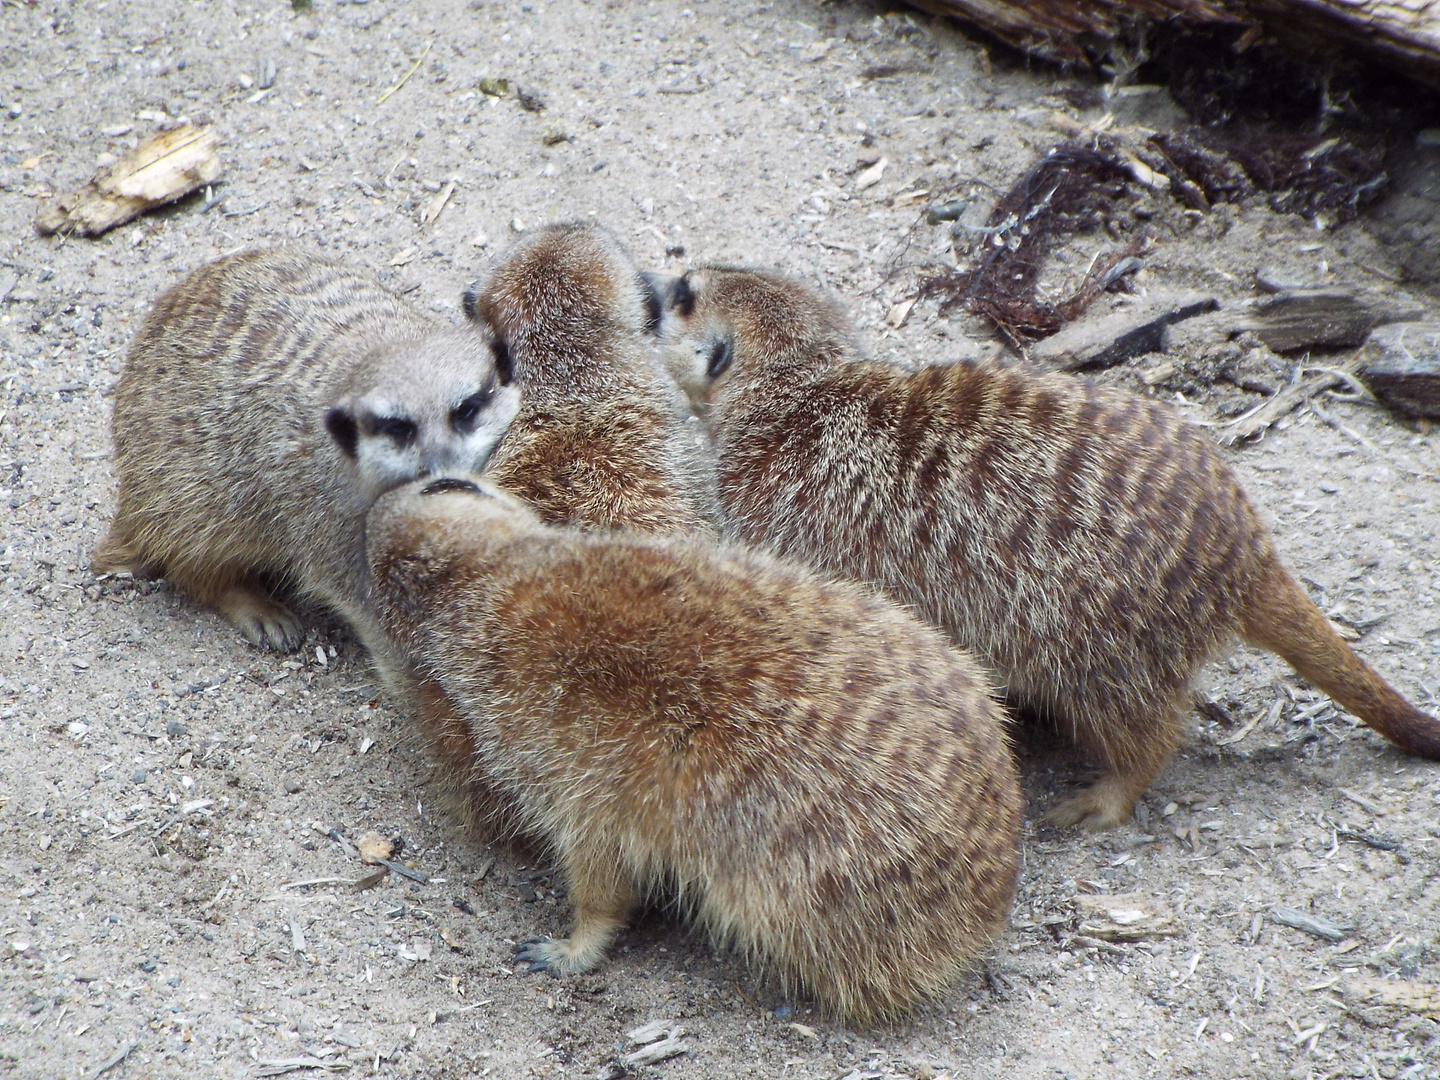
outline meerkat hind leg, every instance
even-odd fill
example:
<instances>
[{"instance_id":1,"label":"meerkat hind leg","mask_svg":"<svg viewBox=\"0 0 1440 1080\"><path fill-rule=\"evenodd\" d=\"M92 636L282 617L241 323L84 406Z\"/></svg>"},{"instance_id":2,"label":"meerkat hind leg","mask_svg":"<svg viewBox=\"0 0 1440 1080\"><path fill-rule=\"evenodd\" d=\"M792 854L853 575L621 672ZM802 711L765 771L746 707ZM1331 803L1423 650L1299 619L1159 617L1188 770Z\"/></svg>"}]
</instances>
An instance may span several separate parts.
<instances>
[{"instance_id":1,"label":"meerkat hind leg","mask_svg":"<svg viewBox=\"0 0 1440 1080\"><path fill-rule=\"evenodd\" d=\"M114 574L131 573L135 578L148 579L158 577L162 571L159 566L143 558L125 531L117 522L112 524L105 536L98 542L92 552L90 570L96 574Z\"/></svg>"},{"instance_id":2,"label":"meerkat hind leg","mask_svg":"<svg viewBox=\"0 0 1440 1080\"><path fill-rule=\"evenodd\" d=\"M624 870L617 855L612 853L609 861L592 856L569 868L567 875L570 896L575 908L575 918L569 937L561 939L533 939L515 947L516 961L528 962L528 971L549 971L552 975L581 974L594 969L603 959L606 951L617 935L636 899L635 885Z\"/></svg>"},{"instance_id":3,"label":"meerkat hind leg","mask_svg":"<svg viewBox=\"0 0 1440 1080\"><path fill-rule=\"evenodd\" d=\"M1135 805L1179 744L1181 735L1178 710L1172 705L1146 723L1133 725L1131 730L1120 720L1108 731L1098 726L1080 735L1080 744L1106 763L1106 772L1092 785L1058 802L1040 818L1043 823L1059 827L1080 826L1093 832L1117 827L1130 817Z\"/></svg>"},{"instance_id":4,"label":"meerkat hind leg","mask_svg":"<svg viewBox=\"0 0 1440 1080\"><path fill-rule=\"evenodd\" d=\"M248 641L258 646L268 646L278 651L290 652L298 648L304 641L304 628L295 615L286 607L260 588L236 583L223 590L214 600L215 606L241 633Z\"/></svg>"}]
</instances>

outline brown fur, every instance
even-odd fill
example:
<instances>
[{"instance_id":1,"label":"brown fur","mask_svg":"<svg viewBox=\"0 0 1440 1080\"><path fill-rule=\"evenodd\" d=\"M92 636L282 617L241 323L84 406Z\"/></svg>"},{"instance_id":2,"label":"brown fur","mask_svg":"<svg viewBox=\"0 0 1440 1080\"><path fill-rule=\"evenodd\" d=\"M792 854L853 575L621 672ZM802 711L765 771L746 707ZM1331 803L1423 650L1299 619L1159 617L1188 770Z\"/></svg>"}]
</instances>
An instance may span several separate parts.
<instances>
[{"instance_id":1,"label":"brown fur","mask_svg":"<svg viewBox=\"0 0 1440 1080\"><path fill-rule=\"evenodd\" d=\"M203 266L158 299L133 342L116 390L113 423L119 495L115 520L91 559L96 572L162 572L194 599L217 607L252 640L286 649L298 645L304 633L295 617L268 593L267 583L280 582L337 610L373 650L379 640L365 610L362 524L377 492L441 466L451 471L482 467L515 406L515 390L500 386L492 355L472 331L437 327L361 274L334 263L281 250L246 252ZM362 429L376 420L372 407L415 424L414 440L403 449ZM483 429L457 429L454 407L473 394ZM331 421L349 425L348 452L326 429Z\"/></svg>"},{"instance_id":2,"label":"brown fur","mask_svg":"<svg viewBox=\"0 0 1440 1080\"><path fill-rule=\"evenodd\" d=\"M695 440L704 434L673 384L657 366L644 337L654 299L650 287L621 247L602 230L584 224L543 227L520 241L464 299L464 310L510 367L521 390L521 409L493 458L487 475L500 486L529 503L546 523L596 529L626 527L653 532L715 530L714 468L696 453ZM418 723L439 767L435 780L450 806L468 826L493 837L505 811L468 765L473 749L464 738L464 729L438 698L423 700Z\"/></svg>"},{"instance_id":3,"label":"brown fur","mask_svg":"<svg viewBox=\"0 0 1440 1080\"><path fill-rule=\"evenodd\" d=\"M848 1018L891 1017L942 991L1000 927L1013 896L1021 799L999 712L976 665L891 602L754 553L687 538L585 533L543 526L528 509L489 485L466 493L445 481L401 489L379 499L367 522L368 549L380 617L405 658L458 706L475 748L471 767L508 807L524 831L544 839L564 872L577 915L568 940L530 942L521 957L562 974L598 965L633 904L653 888L671 891L718 942L735 945L790 990L808 990L829 1011Z\"/></svg>"},{"instance_id":4,"label":"brown fur","mask_svg":"<svg viewBox=\"0 0 1440 1080\"><path fill-rule=\"evenodd\" d=\"M1400 747L1429 758L1440 758L1440 724L1408 703L1340 639L1282 564L1235 476L1208 438L1164 404L1072 377L1016 367L967 362L910 373L879 363L854 362L845 321L833 305L798 282L761 271L709 267L672 286L662 331L672 369L707 411L717 447L721 500L735 535L828 570L878 584L991 661L1014 700L1056 718L1108 771L1097 784L1051 810L1052 822L1106 827L1121 822L1180 741L1187 689L1198 668L1241 638L1273 651Z\"/></svg>"},{"instance_id":5,"label":"brown fur","mask_svg":"<svg viewBox=\"0 0 1440 1080\"><path fill-rule=\"evenodd\" d=\"M522 391L522 408L486 473L498 484L533 505L546 523L685 531L714 527L713 470L696 454L697 431L684 401L654 361L643 336L649 321L650 287L618 244L600 229L580 223L547 227L520 241L477 290L466 294L465 310L507 353Z\"/></svg>"}]
</instances>

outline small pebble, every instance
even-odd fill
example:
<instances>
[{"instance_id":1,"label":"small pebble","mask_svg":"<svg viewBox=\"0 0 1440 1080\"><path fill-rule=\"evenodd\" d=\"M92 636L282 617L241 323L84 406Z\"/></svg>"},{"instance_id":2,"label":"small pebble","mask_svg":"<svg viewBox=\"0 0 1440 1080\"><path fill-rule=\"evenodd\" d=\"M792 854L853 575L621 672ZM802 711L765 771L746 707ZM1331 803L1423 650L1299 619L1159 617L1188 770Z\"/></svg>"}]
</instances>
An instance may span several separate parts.
<instances>
[{"instance_id":1,"label":"small pebble","mask_svg":"<svg viewBox=\"0 0 1440 1080\"><path fill-rule=\"evenodd\" d=\"M283 786L286 793L291 794L298 794L301 790L301 784L297 781L293 779L286 779Z\"/></svg>"},{"instance_id":2,"label":"small pebble","mask_svg":"<svg viewBox=\"0 0 1440 1080\"><path fill-rule=\"evenodd\" d=\"M183 736L188 733L188 726L184 723L176 719L170 719L166 725L166 734L171 737L176 737Z\"/></svg>"},{"instance_id":3,"label":"small pebble","mask_svg":"<svg viewBox=\"0 0 1440 1080\"><path fill-rule=\"evenodd\" d=\"M147 772L143 769L136 769L132 775L132 781L136 784L141 784L145 782L147 778Z\"/></svg>"},{"instance_id":4,"label":"small pebble","mask_svg":"<svg viewBox=\"0 0 1440 1080\"><path fill-rule=\"evenodd\" d=\"M260 90L268 89L274 85L277 75L277 68L273 59L268 56L261 58L257 66L257 85Z\"/></svg>"}]
</instances>

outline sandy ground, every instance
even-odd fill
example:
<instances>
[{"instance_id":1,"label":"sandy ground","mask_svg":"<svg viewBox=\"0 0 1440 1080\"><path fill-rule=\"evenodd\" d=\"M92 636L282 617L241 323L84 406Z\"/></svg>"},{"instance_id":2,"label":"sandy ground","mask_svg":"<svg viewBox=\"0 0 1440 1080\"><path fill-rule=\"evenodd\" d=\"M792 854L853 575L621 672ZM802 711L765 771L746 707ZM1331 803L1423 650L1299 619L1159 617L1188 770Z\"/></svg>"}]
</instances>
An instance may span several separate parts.
<instances>
[{"instance_id":1,"label":"sandy ground","mask_svg":"<svg viewBox=\"0 0 1440 1080\"><path fill-rule=\"evenodd\" d=\"M158 584L94 580L86 564L112 507L107 396L130 336L157 293L202 262L252 243L307 245L372 268L421 307L455 318L460 291L523 226L593 216L621 236L646 268L671 271L696 258L776 264L836 291L851 308L873 354L907 363L934 363L990 347L984 326L919 305L898 331L883 320L915 279L893 265L949 256L947 226L916 226L929 193L1002 191L1056 136L1048 122L1066 78L1011 68L945 26L853 3L402 2L226 5L98 3L0 6L0 694L0 1075L28 1077L261 1076L264 1062L299 1059L381 1076L593 1076L625 1050L625 1031L659 1018L684 1026L686 1051L645 1075L793 1077L1416 1077L1440 1075L1440 1028L1419 1010L1361 1008L1363 979L1440 982L1440 795L1434 766L1398 754L1269 658L1242 652L1205 673L1211 708L1125 828L1097 837L1052 832L1032 821L1079 776L1072 753L1037 736L1022 742L1030 808L1021 893L990 964L901 1028L847 1030L774 993L661 911L642 915L598 974L559 981L514 973L509 942L566 927L564 889L541 867L467 839L431 805L426 768L343 628L316 612L304 650L283 657L248 648L226 624ZM1440 690L1440 438L1370 406L1323 400L1230 455L1294 567L1328 612L1356 628L1357 648L1413 699L1434 710ZM1108 377L1132 385L1167 360L1178 372L1147 390L1209 422L1264 400L1208 378L1226 358L1271 387L1290 379L1294 361L1226 342L1225 326L1263 263L1300 278L1393 290L1386 253L1357 223L1326 232L1254 204L1188 215L1162 196L1130 195L1160 236L1138 287L1204 289L1224 306L1173 335L1170 355L1144 357ZM30 225L39 195L83 183L98 162L179 114L221 126L227 172L208 210L200 196L95 240L39 239ZM1114 945L1080 932L1077 899L1131 893L1173 912L1172 933ZM349 888L365 871L341 842L372 831L404 838L403 860L428 879ZM1059 285L1123 236L1076 236L1055 258ZM1266 920L1277 903L1345 927L1339 944ZM539 92L542 113L478 90L486 76ZM860 192L854 176L880 154L890 161L880 182ZM428 229L419 218L451 179L455 191ZM1399 842L1393 851L1348 838L1346 830ZM1174 117L1153 94L1148 122Z\"/></svg>"}]
</instances>

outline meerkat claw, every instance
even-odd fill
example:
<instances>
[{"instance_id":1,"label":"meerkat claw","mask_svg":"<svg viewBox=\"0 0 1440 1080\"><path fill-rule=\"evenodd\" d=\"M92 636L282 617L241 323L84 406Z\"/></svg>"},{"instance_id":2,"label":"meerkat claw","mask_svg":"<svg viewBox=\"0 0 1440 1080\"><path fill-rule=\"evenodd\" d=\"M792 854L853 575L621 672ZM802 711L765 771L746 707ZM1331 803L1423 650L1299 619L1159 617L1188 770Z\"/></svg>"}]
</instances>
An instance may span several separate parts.
<instances>
[{"instance_id":1,"label":"meerkat claw","mask_svg":"<svg viewBox=\"0 0 1440 1080\"><path fill-rule=\"evenodd\" d=\"M517 962L526 963L525 972L548 972L553 978L559 978L561 973L549 957L545 955L545 947L551 944L552 938L532 938L514 946L514 958Z\"/></svg>"}]
</instances>

